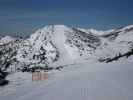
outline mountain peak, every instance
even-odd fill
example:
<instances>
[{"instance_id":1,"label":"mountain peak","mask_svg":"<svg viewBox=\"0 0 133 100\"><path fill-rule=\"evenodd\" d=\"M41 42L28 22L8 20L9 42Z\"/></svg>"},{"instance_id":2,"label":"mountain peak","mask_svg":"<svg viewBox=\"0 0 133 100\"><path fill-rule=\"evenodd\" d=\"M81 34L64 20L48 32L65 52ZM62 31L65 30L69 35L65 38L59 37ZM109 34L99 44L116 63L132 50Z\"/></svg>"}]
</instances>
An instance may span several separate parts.
<instances>
[{"instance_id":1,"label":"mountain peak","mask_svg":"<svg viewBox=\"0 0 133 100\"><path fill-rule=\"evenodd\" d=\"M133 28L133 25L129 25L124 28Z\"/></svg>"},{"instance_id":2,"label":"mountain peak","mask_svg":"<svg viewBox=\"0 0 133 100\"><path fill-rule=\"evenodd\" d=\"M57 24L52 26L60 28L68 27L66 25Z\"/></svg>"},{"instance_id":3,"label":"mountain peak","mask_svg":"<svg viewBox=\"0 0 133 100\"><path fill-rule=\"evenodd\" d=\"M16 45L17 49L11 48L15 50L16 50L17 54L15 56L21 67L26 65L29 66L42 66L50 64L50 66L63 65L75 62L80 60L89 59L99 60L101 58L105 58L110 57L110 58L114 57L120 53L122 54L126 54L131 48L132 50L133 42L133 36L132 32L133 28L133 24L126 27L121 28L108 31L98 31L94 29L88 29L76 28L68 27L64 25L48 25L44 27L39 29L27 39L22 41L18 43L19 42L14 41L14 38L7 36L1 39L0 38L0 42L4 44L10 42L17 43L13 46L15 47ZM11 46L7 44L7 47L12 47L12 44ZM2 48L5 49L4 45Z\"/></svg>"},{"instance_id":4,"label":"mountain peak","mask_svg":"<svg viewBox=\"0 0 133 100\"><path fill-rule=\"evenodd\" d=\"M45 29L52 28L69 28L65 25L57 24L53 25L47 25L42 28L44 29L47 28Z\"/></svg>"}]
</instances>

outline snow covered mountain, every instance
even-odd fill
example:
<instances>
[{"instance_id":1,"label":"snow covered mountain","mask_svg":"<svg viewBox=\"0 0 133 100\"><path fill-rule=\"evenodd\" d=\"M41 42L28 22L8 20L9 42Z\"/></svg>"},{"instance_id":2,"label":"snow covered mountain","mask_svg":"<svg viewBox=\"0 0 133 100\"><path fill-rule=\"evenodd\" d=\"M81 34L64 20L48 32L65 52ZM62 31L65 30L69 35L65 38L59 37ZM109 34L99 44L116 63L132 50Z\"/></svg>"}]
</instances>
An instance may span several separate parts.
<instances>
[{"instance_id":1,"label":"snow covered mountain","mask_svg":"<svg viewBox=\"0 0 133 100\"><path fill-rule=\"evenodd\" d=\"M122 55L124 55L120 57L123 58L125 54L132 51L133 49L133 25L128 26L126 27L114 29L107 31L99 31L92 29L84 29L72 27L68 27L64 25L48 25L43 28L39 29L34 33L30 36L30 38L24 40L20 39L13 38L9 36L4 37L0 39L0 62L2 66L0 67L5 68L5 64L9 63L6 67L16 66L18 68L22 68L26 66L31 67L40 67L38 66L44 67L61 65L70 64L84 60L93 60L97 61L102 60L100 61L105 60L109 58L113 58L113 57Z\"/></svg>"},{"instance_id":2,"label":"snow covered mountain","mask_svg":"<svg viewBox=\"0 0 133 100\"><path fill-rule=\"evenodd\" d=\"M101 56L102 57L113 57L118 55L121 54L121 55L126 53L132 50L133 48L133 25L130 25L130 26L114 29L110 32L108 33L106 33L100 36L101 40L102 38L102 43L101 45L97 50Z\"/></svg>"}]
</instances>

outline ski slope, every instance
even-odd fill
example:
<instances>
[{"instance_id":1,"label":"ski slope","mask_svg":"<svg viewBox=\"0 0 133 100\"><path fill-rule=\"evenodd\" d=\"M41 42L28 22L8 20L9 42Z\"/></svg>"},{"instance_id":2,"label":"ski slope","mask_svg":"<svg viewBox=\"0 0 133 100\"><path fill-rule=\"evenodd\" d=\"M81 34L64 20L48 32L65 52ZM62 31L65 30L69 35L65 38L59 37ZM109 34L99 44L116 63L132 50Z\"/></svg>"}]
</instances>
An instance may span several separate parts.
<instances>
[{"instance_id":1,"label":"ski slope","mask_svg":"<svg viewBox=\"0 0 133 100\"><path fill-rule=\"evenodd\" d=\"M31 80L31 76L29 75L23 75L26 73L20 74L20 73L9 77L12 79L12 85L5 86L4 88L0 88L0 100L132 100L133 98L133 77L132 79L133 73L133 69L132 65L133 63L129 62L124 62L124 60L122 64L122 62L118 63L103 64L97 63L84 63L75 65L71 65L64 68L60 71L53 71L49 72L49 78L48 80L33 82Z\"/></svg>"},{"instance_id":2,"label":"ski slope","mask_svg":"<svg viewBox=\"0 0 133 100\"><path fill-rule=\"evenodd\" d=\"M73 59L75 58L76 54L74 55L72 55L72 51L73 51L70 47L69 49L65 43L66 41L66 36L65 35L66 31L70 31L71 30L67 27L63 25L55 25L57 26L53 26L53 30L54 30L52 35L51 33L51 38L52 42L56 47L59 52L60 50L59 55L61 56L57 59L59 60L50 65L53 66L57 66L65 64L73 63Z\"/></svg>"}]
</instances>

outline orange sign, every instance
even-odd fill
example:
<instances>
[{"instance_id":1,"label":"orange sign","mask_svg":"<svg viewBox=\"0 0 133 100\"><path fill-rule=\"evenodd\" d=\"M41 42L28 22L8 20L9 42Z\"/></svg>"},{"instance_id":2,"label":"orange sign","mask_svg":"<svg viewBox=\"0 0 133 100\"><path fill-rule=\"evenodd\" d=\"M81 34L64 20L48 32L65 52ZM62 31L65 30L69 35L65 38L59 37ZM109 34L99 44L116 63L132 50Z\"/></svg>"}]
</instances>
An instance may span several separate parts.
<instances>
[{"instance_id":1,"label":"orange sign","mask_svg":"<svg viewBox=\"0 0 133 100\"><path fill-rule=\"evenodd\" d=\"M32 74L32 81L36 81L47 80L49 76L48 77L48 73L44 72L35 72L33 73Z\"/></svg>"}]
</instances>

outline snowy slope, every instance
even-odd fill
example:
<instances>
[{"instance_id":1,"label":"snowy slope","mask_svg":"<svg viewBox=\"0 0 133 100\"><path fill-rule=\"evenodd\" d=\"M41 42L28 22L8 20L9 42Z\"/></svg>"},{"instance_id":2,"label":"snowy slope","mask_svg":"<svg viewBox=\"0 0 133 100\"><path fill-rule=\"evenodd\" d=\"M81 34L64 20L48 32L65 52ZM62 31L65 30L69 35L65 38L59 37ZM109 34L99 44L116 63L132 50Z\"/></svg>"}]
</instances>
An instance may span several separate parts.
<instances>
[{"instance_id":1,"label":"snowy slope","mask_svg":"<svg viewBox=\"0 0 133 100\"><path fill-rule=\"evenodd\" d=\"M12 79L13 80L18 78L19 80L21 79L24 81L13 81L12 84L3 88L0 88L0 96L1 100L32 100L61 100L132 100L133 96L133 85L132 87L133 81L132 77L133 73L133 70L132 63L122 62L124 63L99 64L101 63L87 63L69 66L61 71L53 72L49 73L50 76L48 80L42 81L30 81L31 79L30 75L24 73L20 74L20 73L16 74ZM28 76L27 77L27 78L24 77Z\"/></svg>"},{"instance_id":2,"label":"snowy slope","mask_svg":"<svg viewBox=\"0 0 133 100\"><path fill-rule=\"evenodd\" d=\"M9 60L9 65L7 66L15 66L19 68L25 67L40 67L38 66L44 67L49 66L53 67L61 65L71 64L83 61L87 59L88 60L92 60L97 61L100 59L112 58L120 54L124 54L131 51L133 48L133 25L128 26L120 28L113 29L105 31L98 31L94 29L83 29L74 27L70 27L63 25L48 25L44 27L39 29L35 32L36 33L31 34L30 38L24 39L26 40L18 39L9 36L3 37L0 39L1 49L1 54L0 58L4 63L3 57L5 57L4 60L10 54L15 53ZM10 52L9 48L15 51L10 53ZM8 51L7 54L2 52L4 51L2 50ZM16 60L11 61L10 60L11 59L15 59ZM3 56L4 53L7 56Z\"/></svg>"},{"instance_id":3,"label":"snowy slope","mask_svg":"<svg viewBox=\"0 0 133 100\"><path fill-rule=\"evenodd\" d=\"M54 70L47 72L48 76L49 76L47 80L41 81L32 81L32 74L27 72L23 73L18 71L11 74L6 78L11 82L7 86L0 88L0 100L28 100L32 99L35 100L37 99L42 100L46 99L47 100L104 100L132 100L133 96L133 78L132 80L133 70L132 64L133 58L133 52L131 52L133 49L133 27L132 25L125 27L114 29L107 31L99 31L92 29L71 28L64 25L50 25L40 28L27 39L23 40L14 38L9 36L3 37L0 40L0 68L10 72L10 68L15 68L14 72L18 68L20 69L24 67L28 68L43 67L54 67L63 66L63 69L60 71ZM108 58L112 58L118 55L118 56L128 53L132 54L128 57L122 56L115 63L113 62L108 64L99 62L98 63L99 59Z\"/></svg>"},{"instance_id":4,"label":"snowy slope","mask_svg":"<svg viewBox=\"0 0 133 100\"><path fill-rule=\"evenodd\" d=\"M102 41L102 45L98 47L99 48L95 51L99 53L96 53L96 55L100 57L100 56L103 57L113 57L120 54L123 54L131 50L132 48L133 50L133 26L131 25L129 26L117 29L113 29L115 30L111 32L107 34L107 33L101 36Z\"/></svg>"},{"instance_id":5,"label":"snowy slope","mask_svg":"<svg viewBox=\"0 0 133 100\"><path fill-rule=\"evenodd\" d=\"M14 38L10 36L4 36L6 37L1 37L0 41L1 45L3 44L7 44L13 41L15 41L15 38Z\"/></svg>"},{"instance_id":6,"label":"snowy slope","mask_svg":"<svg viewBox=\"0 0 133 100\"><path fill-rule=\"evenodd\" d=\"M33 34L31 35L29 39L25 40L22 44L23 46L18 51L17 59L22 63L26 63L30 65L31 63L36 64L38 65L39 63L43 64L42 66L46 65L44 64L49 64L50 66L63 65L67 64L74 63L74 61L85 56L87 57L91 55L89 54L92 54L98 45L100 45L100 40L97 36L83 32L75 28L70 28L66 26L62 25L51 25L49 26L45 26L45 27L38 30ZM41 51L45 59L33 59L36 55L40 56L41 54L40 55ZM22 56L25 55L25 57Z\"/></svg>"}]
</instances>

